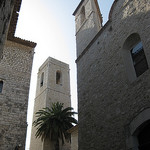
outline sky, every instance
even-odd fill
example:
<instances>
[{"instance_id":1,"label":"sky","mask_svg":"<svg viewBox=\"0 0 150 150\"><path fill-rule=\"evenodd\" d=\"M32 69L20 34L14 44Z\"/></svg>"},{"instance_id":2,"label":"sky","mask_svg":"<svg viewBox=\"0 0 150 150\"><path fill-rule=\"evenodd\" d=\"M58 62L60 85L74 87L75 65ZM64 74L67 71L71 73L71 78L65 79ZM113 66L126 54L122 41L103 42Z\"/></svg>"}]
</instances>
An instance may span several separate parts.
<instances>
[{"instance_id":1,"label":"sky","mask_svg":"<svg viewBox=\"0 0 150 150\"><path fill-rule=\"evenodd\" d=\"M72 15L74 11L80 2L80 0L22 0L22 3L18 21L16 32L15 36L19 37L23 39L35 42L37 45L35 51L32 69L31 81L29 99L28 104L28 115L27 119L28 127L26 145L26 150L29 150L29 147L31 130L33 111L35 95L38 69L49 56L69 64L70 66L70 73L71 95L71 100L72 106L76 112L77 110L77 96L76 73L76 66L75 62L76 58L76 51L75 28L75 19L73 15ZM108 16L113 0L98 0L99 5L103 18L103 26L108 19Z\"/></svg>"}]
</instances>

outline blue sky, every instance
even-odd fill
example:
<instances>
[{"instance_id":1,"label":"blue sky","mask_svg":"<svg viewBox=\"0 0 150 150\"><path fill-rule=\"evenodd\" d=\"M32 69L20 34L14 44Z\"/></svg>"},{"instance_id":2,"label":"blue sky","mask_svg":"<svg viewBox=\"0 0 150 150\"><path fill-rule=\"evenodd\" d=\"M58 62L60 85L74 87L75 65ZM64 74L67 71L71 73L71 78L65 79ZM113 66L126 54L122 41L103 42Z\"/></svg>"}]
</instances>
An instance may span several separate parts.
<instances>
[{"instance_id":1,"label":"blue sky","mask_svg":"<svg viewBox=\"0 0 150 150\"><path fill-rule=\"evenodd\" d=\"M34 102L36 86L36 82L38 69L41 65L49 56L67 63L70 65L71 90L71 98L72 106L77 112L77 103L76 68L75 60L76 58L76 52L75 29L75 19L73 15L72 15L74 11L79 4L80 0L22 0L22 4L18 23L16 32L16 36L20 37L23 39L29 40L37 43L35 50L32 73L29 99L28 116L27 120L29 129L28 130L27 137L26 150L30 149L29 148L29 143L30 135L32 120L32 115ZM108 19L108 16L110 8L114 0L98 0L98 1L103 18L105 24Z\"/></svg>"}]
</instances>

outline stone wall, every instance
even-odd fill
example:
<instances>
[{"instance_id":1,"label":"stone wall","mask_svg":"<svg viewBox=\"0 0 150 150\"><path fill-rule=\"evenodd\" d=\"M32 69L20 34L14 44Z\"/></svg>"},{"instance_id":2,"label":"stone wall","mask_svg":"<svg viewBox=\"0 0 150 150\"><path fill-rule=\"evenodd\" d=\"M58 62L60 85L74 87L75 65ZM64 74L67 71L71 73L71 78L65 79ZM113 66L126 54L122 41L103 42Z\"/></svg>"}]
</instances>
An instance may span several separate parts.
<instances>
[{"instance_id":1,"label":"stone wall","mask_svg":"<svg viewBox=\"0 0 150 150\"><path fill-rule=\"evenodd\" d=\"M3 48L4 44L7 34L6 34L8 29L8 25L11 18L12 11L14 6L14 0L1 0L0 3L0 28L1 26L0 31L0 61L2 57Z\"/></svg>"},{"instance_id":2,"label":"stone wall","mask_svg":"<svg viewBox=\"0 0 150 150\"><path fill-rule=\"evenodd\" d=\"M77 130L73 132L71 136L71 150L78 150L78 131Z\"/></svg>"},{"instance_id":3,"label":"stone wall","mask_svg":"<svg viewBox=\"0 0 150 150\"><path fill-rule=\"evenodd\" d=\"M150 107L149 97L150 99L150 71L149 69L137 78L137 77L132 81L128 75L128 71L130 71L126 65L123 46L125 41L131 34L136 33L140 36L148 63L149 68L150 66L150 0L116 0L113 5L109 20L95 37L84 50L84 52L76 59L77 67L78 90L79 118L79 150L109 150L107 149L116 150L125 150L130 148L126 142L126 140L130 134L129 127L130 122L143 110ZM82 45L82 42L77 44ZM85 36L84 40L86 40Z\"/></svg>"},{"instance_id":4,"label":"stone wall","mask_svg":"<svg viewBox=\"0 0 150 150\"><path fill-rule=\"evenodd\" d=\"M95 0L82 0L80 3L81 6L76 9L74 13L75 17L76 25L76 36L77 50L78 48L77 54L77 58L82 53L84 49L97 33L101 28L102 26L102 19L101 14L99 10L98 3L95 2ZM83 15L82 13L84 13L84 18L82 17ZM83 10L84 12L81 11ZM86 41L85 39L86 36ZM90 33L90 37L89 35ZM81 43L83 44L80 44Z\"/></svg>"},{"instance_id":5,"label":"stone wall","mask_svg":"<svg viewBox=\"0 0 150 150\"><path fill-rule=\"evenodd\" d=\"M0 63L0 78L3 82L3 86L2 93L0 93L0 149L3 150L14 150L16 145L21 144L22 146L21 150L25 150L25 141L26 137L27 121L26 123L27 116L28 94L29 92L30 80L32 64L33 59L34 49L30 47L17 43L10 41L6 41L4 48L3 57L3 58Z\"/></svg>"},{"instance_id":6,"label":"stone wall","mask_svg":"<svg viewBox=\"0 0 150 150\"><path fill-rule=\"evenodd\" d=\"M78 125L75 126L68 130L68 133L71 133L71 150L78 150Z\"/></svg>"}]
</instances>

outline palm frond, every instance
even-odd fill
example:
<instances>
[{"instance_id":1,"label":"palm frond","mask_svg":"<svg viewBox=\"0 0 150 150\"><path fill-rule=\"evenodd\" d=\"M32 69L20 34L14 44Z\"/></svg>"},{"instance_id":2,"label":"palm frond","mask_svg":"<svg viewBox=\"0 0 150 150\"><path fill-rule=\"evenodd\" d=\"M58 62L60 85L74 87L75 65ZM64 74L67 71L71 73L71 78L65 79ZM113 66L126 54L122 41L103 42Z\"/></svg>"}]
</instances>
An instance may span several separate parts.
<instances>
[{"instance_id":1,"label":"palm frond","mask_svg":"<svg viewBox=\"0 0 150 150\"><path fill-rule=\"evenodd\" d=\"M72 117L73 115L77 114L76 112L72 111L73 109L72 107L68 107L64 109L63 110L63 105L65 104L59 102L53 103L52 102L52 106L49 108L47 107L40 110L35 114L37 119L33 121L33 126L36 127L36 135L35 133L36 138L41 138L41 140L48 138L52 141L58 141L60 138L62 142L63 145L66 138L67 139L69 137L69 133L68 135L67 130L71 128L73 123L76 124L78 123L76 119Z\"/></svg>"}]
</instances>

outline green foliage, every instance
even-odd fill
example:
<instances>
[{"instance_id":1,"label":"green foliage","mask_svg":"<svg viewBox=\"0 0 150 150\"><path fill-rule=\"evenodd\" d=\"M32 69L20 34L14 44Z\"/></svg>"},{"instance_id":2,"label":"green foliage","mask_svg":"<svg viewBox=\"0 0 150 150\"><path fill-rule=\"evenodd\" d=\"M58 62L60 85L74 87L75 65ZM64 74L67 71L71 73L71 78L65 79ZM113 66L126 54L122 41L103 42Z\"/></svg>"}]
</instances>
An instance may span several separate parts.
<instances>
[{"instance_id":1,"label":"green foliage","mask_svg":"<svg viewBox=\"0 0 150 150\"><path fill-rule=\"evenodd\" d=\"M52 141L58 142L60 138L62 140L62 144L64 144L64 140L69 138L69 133L67 133L67 130L74 126L72 124L72 123L76 124L78 123L76 119L72 117L74 114L78 114L77 113L72 111L73 109L72 107L68 107L64 109L63 108L63 103L55 102L57 103L52 103L52 104L51 108L46 107L41 110L39 110L36 114L37 119L33 122L33 126L38 128L37 129L35 136L38 138L40 138L43 140L47 138L48 138Z\"/></svg>"}]
</instances>

